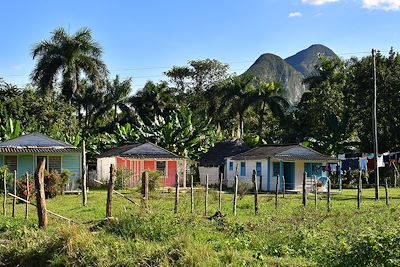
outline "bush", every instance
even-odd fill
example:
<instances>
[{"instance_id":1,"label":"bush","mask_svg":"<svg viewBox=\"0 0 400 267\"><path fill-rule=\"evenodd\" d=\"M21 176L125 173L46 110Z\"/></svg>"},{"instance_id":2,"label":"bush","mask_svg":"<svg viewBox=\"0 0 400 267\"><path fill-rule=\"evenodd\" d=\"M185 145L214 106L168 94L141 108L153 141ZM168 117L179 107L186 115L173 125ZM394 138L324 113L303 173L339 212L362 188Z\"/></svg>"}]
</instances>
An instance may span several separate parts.
<instances>
[{"instance_id":1,"label":"bush","mask_svg":"<svg viewBox=\"0 0 400 267\"><path fill-rule=\"evenodd\" d=\"M35 193L33 192L32 191L34 182L32 180L32 176L29 177L28 181L28 188L26 181L25 177L26 176L22 177L16 182L17 188L17 196L18 196L29 201L29 197ZM28 190L26 189L29 188L29 196L28 194Z\"/></svg>"},{"instance_id":2,"label":"bush","mask_svg":"<svg viewBox=\"0 0 400 267\"><path fill-rule=\"evenodd\" d=\"M239 180L238 187L238 193L239 199L241 199L248 193L251 188L251 185L247 182L240 182Z\"/></svg>"},{"instance_id":3,"label":"bush","mask_svg":"<svg viewBox=\"0 0 400 267\"><path fill-rule=\"evenodd\" d=\"M58 195L63 194L64 194L64 190L68 182L69 178L71 174L67 169L60 174L54 171L49 172L51 173L45 172L44 182L45 196L47 198L52 198Z\"/></svg>"},{"instance_id":4,"label":"bush","mask_svg":"<svg viewBox=\"0 0 400 267\"><path fill-rule=\"evenodd\" d=\"M163 177L159 171L150 171L149 174L149 191L153 191L160 186L160 181L162 178Z\"/></svg>"},{"instance_id":5,"label":"bush","mask_svg":"<svg viewBox=\"0 0 400 267\"><path fill-rule=\"evenodd\" d=\"M115 183L114 185L115 189L125 189L127 188L129 184L129 180L132 178L133 174L133 172L125 168L120 168L122 169L117 169L116 174L116 178Z\"/></svg>"}]
</instances>

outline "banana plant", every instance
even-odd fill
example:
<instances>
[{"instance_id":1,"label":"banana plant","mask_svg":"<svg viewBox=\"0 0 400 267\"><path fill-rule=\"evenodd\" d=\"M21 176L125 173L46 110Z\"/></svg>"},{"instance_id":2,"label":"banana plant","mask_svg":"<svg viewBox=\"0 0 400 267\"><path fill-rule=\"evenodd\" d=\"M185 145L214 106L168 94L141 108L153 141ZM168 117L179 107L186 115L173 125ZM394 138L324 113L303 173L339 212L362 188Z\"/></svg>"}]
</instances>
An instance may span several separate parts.
<instances>
[{"instance_id":1,"label":"banana plant","mask_svg":"<svg viewBox=\"0 0 400 267\"><path fill-rule=\"evenodd\" d=\"M22 135L23 133L21 129L21 122L18 120L14 120L11 118L10 118L6 121L5 125L1 125L0 128L0 137L1 141L5 141L16 138Z\"/></svg>"}]
</instances>

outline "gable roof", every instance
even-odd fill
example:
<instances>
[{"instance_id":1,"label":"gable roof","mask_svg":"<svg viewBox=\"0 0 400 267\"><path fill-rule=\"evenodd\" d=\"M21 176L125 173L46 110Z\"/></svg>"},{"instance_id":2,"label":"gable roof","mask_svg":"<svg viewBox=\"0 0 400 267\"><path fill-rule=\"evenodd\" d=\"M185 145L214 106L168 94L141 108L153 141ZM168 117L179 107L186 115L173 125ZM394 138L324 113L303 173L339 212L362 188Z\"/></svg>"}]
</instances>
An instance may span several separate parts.
<instances>
[{"instance_id":1,"label":"gable roof","mask_svg":"<svg viewBox=\"0 0 400 267\"><path fill-rule=\"evenodd\" d=\"M237 155L231 158L234 160L254 160L270 158L275 158L281 160L312 160L333 161L337 161L337 159L320 153L310 148L305 147L301 145L293 144L288 144L286 145L264 145L260 147L254 148L246 152Z\"/></svg>"},{"instance_id":2,"label":"gable roof","mask_svg":"<svg viewBox=\"0 0 400 267\"><path fill-rule=\"evenodd\" d=\"M62 152L60 153L80 152L80 149L73 146L64 142L59 141L51 138L45 135L38 133L33 133L26 135L22 136L0 143L0 153L45 153Z\"/></svg>"},{"instance_id":3,"label":"gable roof","mask_svg":"<svg viewBox=\"0 0 400 267\"><path fill-rule=\"evenodd\" d=\"M199 165L202 166L218 166L223 164L226 157L230 157L249 150L250 149L245 143L241 141L236 140L234 141L227 141L218 143L199 159Z\"/></svg>"},{"instance_id":4,"label":"gable roof","mask_svg":"<svg viewBox=\"0 0 400 267\"><path fill-rule=\"evenodd\" d=\"M118 157L137 158L150 158L173 159L178 159L183 158L169 151L150 142L144 143L138 143L126 145L114 148L103 153L98 156L98 158L111 157L120 156Z\"/></svg>"}]
</instances>

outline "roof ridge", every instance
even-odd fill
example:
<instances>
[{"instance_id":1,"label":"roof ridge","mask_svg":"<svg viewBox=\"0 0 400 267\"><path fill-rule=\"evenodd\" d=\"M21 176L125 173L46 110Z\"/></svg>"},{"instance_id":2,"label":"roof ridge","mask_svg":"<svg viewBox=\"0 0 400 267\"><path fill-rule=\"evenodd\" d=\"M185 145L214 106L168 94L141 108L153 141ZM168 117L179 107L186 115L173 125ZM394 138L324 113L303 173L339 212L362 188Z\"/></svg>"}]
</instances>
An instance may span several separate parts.
<instances>
[{"instance_id":1,"label":"roof ridge","mask_svg":"<svg viewBox=\"0 0 400 267\"><path fill-rule=\"evenodd\" d=\"M44 134L38 132L35 132L31 133L19 136L0 143L0 147L6 147L7 143L15 142L15 141L19 139L24 138L31 136L37 136L52 142L54 142L65 148L76 148L72 145L67 143L50 137ZM13 147L19 147L17 146L10 146ZM29 147L27 146L20 146L23 147Z\"/></svg>"}]
</instances>

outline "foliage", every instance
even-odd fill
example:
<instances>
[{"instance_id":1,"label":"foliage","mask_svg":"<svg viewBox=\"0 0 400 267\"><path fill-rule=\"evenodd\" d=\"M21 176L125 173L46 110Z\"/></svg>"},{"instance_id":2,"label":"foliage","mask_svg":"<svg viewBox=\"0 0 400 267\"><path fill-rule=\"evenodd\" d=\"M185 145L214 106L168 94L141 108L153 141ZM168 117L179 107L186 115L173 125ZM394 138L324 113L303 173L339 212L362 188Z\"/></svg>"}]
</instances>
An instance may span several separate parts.
<instances>
[{"instance_id":1,"label":"foliage","mask_svg":"<svg viewBox=\"0 0 400 267\"><path fill-rule=\"evenodd\" d=\"M163 175L158 171L150 171L149 173L148 171L149 179L149 191L155 191L160 185L161 180L163 177Z\"/></svg>"},{"instance_id":2,"label":"foliage","mask_svg":"<svg viewBox=\"0 0 400 267\"><path fill-rule=\"evenodd\" d=\"M32 180L33 180L33 177L31 175L28 179L28 184L26 181L25 176L17 180L16 184L17 188L17 196L18 196L24 199L29 200L30 196L34 195L34 192L32 191L34 183ZM28 196L28 192L29 190L29 194Z\"/></svg>"},{"instance_id":3,"label":"foliage","mask_svg":"<svg viewBox=\"0 0 400 267\"><path fill-rule=\"evenodd\" d=\"M66 170L59 174L55 171L47 172L45 174L44 181L45 197L48 198L53 198L57 196L58 195L63 194L69 178L72 173Z\"/></svg>"},{"instance_id":4,"label":"foliage","mask_svg":"<svg viewBox=\"0 0 400 267\"><path fill-rule=\"evenodd\" d=\"M118 168L116 172L116 177L114 186L116 190L122 189L126 189L129 185L129 181L132 179L133 175L132 171L126 168Z\"/></svg>"},{"instance_id":5,"label":"foliage","mask_svg":"<svg viewBox=\"0 0 400 267\"><path fill-rule=\"evenodd\" d=\"M239 199L243 199L245 195L249 192L252 187L250 183L241 181L239 181L238 186L238 193Z\"/></svg>"}]
</instances>

